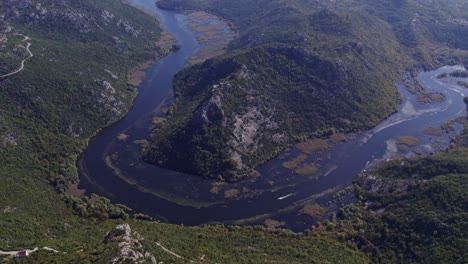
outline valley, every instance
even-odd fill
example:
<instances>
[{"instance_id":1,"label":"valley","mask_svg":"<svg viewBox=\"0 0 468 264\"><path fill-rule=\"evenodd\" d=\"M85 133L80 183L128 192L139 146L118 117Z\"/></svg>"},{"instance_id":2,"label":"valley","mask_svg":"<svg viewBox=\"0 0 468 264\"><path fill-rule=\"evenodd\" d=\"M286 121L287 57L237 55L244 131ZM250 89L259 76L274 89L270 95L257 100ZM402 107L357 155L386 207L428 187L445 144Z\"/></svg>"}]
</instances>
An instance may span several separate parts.
<instances>
[{"instance_id":1,"label":"valley","mask_svg":"<svg viewBox=\"0 0 468 264\"><path fill-rule=\"evenodd\" d=\"M465 255L467 218L466 201L467 168L466 69L468 54L465 39L466 2L451 0L449 5L421 0L286 1L160 0L158 9L152 0L125 1L136 8L112 0L92 1L8 0L0 3L0 38L20 47L14 57L8 48L1 50L0 101L0 261L50 263L112 263L144 262L151 263L253 263L268 262L291 263L340 262L351 263L439 262L464 263ZM12 256L22 249L30 249L28 258L16 259ZM13 34L28 35L31 39L13 38Z\"/></svg>"},{"instance_id":2,"label":"valley","mask_svg":"<svg viewBox=\"0 0 468 264\"><path fill-rule=\"evenodd\" d=\"M190 24L189 18L181 14L175 16L166 11L158 10L159 16L179 39L182 48L147 72L150 80L159 81L159 90L149 90L153 83L149 81L140 90L142 101L136 101L136 105L122 123L108 129L101 134L79 162L82 173L81 187L90 193L97 192L162 220L178 223L195 224L223 222L234 223L259 223L275 215L284 215L285 210L294 215L296 209L291 211L288 205L298 208L297 201L304 206L320 194L343 189L350 184L355 174L376 166L383 161L396 157L415 157L443 151L449 144L449 139L463 128L463 124L458 124L454 130L441 137L429 139L423 132L427 122L437 126L464 114L463 95L450 90L449 85L434 80L437 73L454 71L459 68L445 68L414 79L416 84L423 87L420 93L411 91L411 83L400 84L398 89L404 100L397 113L372 130L340 136L347 142L332 141L341 132L333 127L329 141L324 137L324 147L310 151L293 148L260 166L255 168L254 176L236 183L220 182L198 178L189 173L182 173L149 165L140 158L139 149L150 144L149 131L154 130L157 136L167 126L174 130L177 118L170 113L168 117L160 113L160 109L171 109L175 104L181 113L191 113L188 109L179 106L180 101L173 105L169 94L173 84L170 79L162 83L163 78L170 78L166 70L176 63L183 68L183 63L174 61L191 57L201 50L196 38L186 26ZM419 99L422 92L448 94L451 100L423 104ZM417 136L418 146L404 146L397 143L398 137ZM177 153L197 153L187 149L186 140L179 139L165 143L174 148L179 143L182 150ZM310 226L312 219L296 224L293 216L288 227L297 230ZM185 69L189 71L206 66L202 63ZM177 171L185 166L184 162L177 162ZM125 139L118 139L118 135L125 135ZM439 111L439 120L433 115ZM347 161L351 156L355 156L353 161ZM276 199L289 195L288 199ZM461 94L463 89L457 86ZM359 149L357 157L354 152ZM217 150L223 149L218 145Z\"/></svg>"}]
</instances>

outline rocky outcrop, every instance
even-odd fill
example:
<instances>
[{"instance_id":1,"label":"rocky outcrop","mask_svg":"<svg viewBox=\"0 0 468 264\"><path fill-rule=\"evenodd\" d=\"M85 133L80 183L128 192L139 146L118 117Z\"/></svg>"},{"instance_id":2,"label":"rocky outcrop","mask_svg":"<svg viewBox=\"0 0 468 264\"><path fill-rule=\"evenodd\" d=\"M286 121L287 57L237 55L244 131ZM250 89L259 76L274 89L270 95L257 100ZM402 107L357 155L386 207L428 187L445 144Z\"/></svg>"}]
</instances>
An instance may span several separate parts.
<instances>
[{"instance_id":1,"label":"rocky outcrop","mask_svg":"<svg viewBox=\"0 0 468 264\"><path fill-rule=\"evenodd\" d=\"M245 65L240 65L238 70L231 75L211 87L211 92L213 95L203 102L193 117L194 123L199 126L208 125L213 122L220 121L222 126L229 131L227 141L230 157L235 161L239 170L250 169L245 164L244 160L246 155L250 155L263 147L263 142L273 142L276 144L281 144L287 142L289 138L286 134L281 131L280 124L275 121L275 117L274 100L266 95L259 94L255 85L258 81L258 76ZM242 101L232 112L225 114L223 107L223 98L227 97L227 101L232 100L230 93L238 92L244 96ZM266 102L271 101L271 104L262 104L260 101Z\"/></svg>"},{"instance_id":2,"label":"rocky outcrop","mask_svg":"<svg viewBox=\"0 0 468 264\"><path fill-rule=\"evenodd\" d=\"M18 144L18 140L16 135L13 132L9 131L5 133L0 135L0 149L5 147L8 146L14 146Z\"/></svg>"},{"instance_id":3,"label":"rocky outcrop","mask_svg":"<svg viewBox=\"0 0 468 264\"><path fill-rule=\"evenodd\" d=\"M9 127L4 119L0 116L0 150L8 146L15 146L18 144L19 138L16 132L15 132Z\"/></svg>"},{"instance_id":4,"label":"rocky outcrop","mask_svg":"<svg viewBox=\"0 0 468 264\"><path fill-rule=\"evenodd\" d=\"M219 121L223 121L225 116L224 112L222 108L221 97L218 95L214 95L203 103L196 112L193 117L193 124L199 127L207 125L213 122Z\"/></svg>"},{"instance_id":5,"label":"rocky outcrop","mask_svg":"<svg viewBox=\"0 0 468 264\"><path fill-rule=\"evenodd\" d=\"M87 94L89 102L94 102L90 104L91 110L94 114L100 115L103 120L106 120L107 124L113 123L120 118L125 111L126 105L122 100L116 90L110 82L105 80L100 79L94 81L96 85L90 86L83 86L82 89L85 94ZM77 127L78 131L75 128L72 132L70 129L66 132L75 136L80 129Z\"/></svg>"},{"instance_id":6,"label":"rocky outcrop","mask_svg":"<svg viewBox=\"0 0 468 264\"><path fill-rule=\"evenodd\" d=\"M122 224L117 226L110 232L106 236L104 242L107 243L118 243L119 250L119 254L112 259L112 264L129 263L152 263L157 264L156 258L150 253L145 251L142 244L143 238L140 234L132 230L129 224Z\"/></svg>"},{"instance_id":7,"label":"rocky outcrop","mask_svg":"<svg viewBox=\"0 0 468 264\"><path fill-rule=\"evenodd\" d=\"M105 111L109 111L116 118L120 117L124 110L124 104L118 99L115 88L107 81L101 80L97 80L96 83L98 85L98 89L95 91L94 95L96 95L96 100Z\"/></svg>"},{"instance_id":8,"label":"rocky outcrop","mask_svg":"<svg viewBox=\"0 0 468 264\"><path fill-rule=\"evenodd\" d=\"M132 35L133 37L138 38L141 33L141 30L138 30L133 27L130 23L130 22L124 19L119 19L116 25L123 28L127 33Z\"/></svg>"},{"instance_id":9,"label":"rocky outcrop","mask_svg":"<svg viewBox=\"0 0 468 264\"><path fill-rule=\"evenodd\" d=\"M98 30L106 30L106 26L114 25L121 28L122 31L134 38L138 38L141 34L142 30L138 28L126 19L121 17L117 17L112 13L106 10L101 10L99 14L95 15L75 10L70 10L69 6L79 5L68 0L54 1L52 2L43 0L33 2L29 0L23 0L19 1L13 0L7 0L0 4L0 10L4 12L1 15L2 20L6 19L19 21L29 24L38 24L59 23L63 29L76 29L79 33L86 34ZM80 7L80 10L86 10L88 9Z\"/></svg>"}]
</instances>

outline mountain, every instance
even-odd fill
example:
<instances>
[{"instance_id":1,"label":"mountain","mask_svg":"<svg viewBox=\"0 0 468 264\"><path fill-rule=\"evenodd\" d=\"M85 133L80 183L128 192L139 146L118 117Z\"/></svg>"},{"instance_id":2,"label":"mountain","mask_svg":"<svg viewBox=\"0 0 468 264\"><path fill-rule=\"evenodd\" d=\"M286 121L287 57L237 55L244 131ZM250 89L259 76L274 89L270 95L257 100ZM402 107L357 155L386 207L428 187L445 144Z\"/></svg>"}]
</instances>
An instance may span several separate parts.
<instances>
[{"instance_id":1,"label":"mountain","mask_svg":"<svg viewBox=\"0 0 468 264\"><path fill-rule=\"evenodd\" d=\"M428 69L447 63L460 63L467 60L465 35L467 14L464 1L452 1L447 7L441 2L413 1L254 1L193 0L189 1L164 0L157 2L160 7L175 10L204 10L220 16L231 22L238 35L230 45L226 55L193 66L177 74L174 89L177 100L169 112L171 118L153 136L153 141L144 151L145 159L160 166L220 180L234 181L252 174L255 167L273 157L286 147L298 142L339 132L361 131L374 126L397 109L399 98L395 83L405 70Z\"/></svg>"},{"instance_id":2,"label":"mountain","mask_svg":"<svg viewBox=\"0 0 468 264\"><path fill-rule=\"evenodd\" d=\"M190 261L221 262L226 263L270 260L280 262L312 262L327 258L331 263L343 258L351 263L362 263L368 259L364 254L330 237L311 237L284 231L268 230L262 227L185 227L155 222L141 214L129 215L130 208L112 203L106 198L94 196L81 198L70 195L73 190L72 183L78 182L77 157L85 148L90 137L99 130L121 118L127 111L136 93L135 87L128 84L131 72L138 69L140 64L163 56L169 51L157 46L162 30L157 20L141 11L117 1L109 0L7 0L0 3L0 112L0 262L69 263L126 263L140 261L151 263L186 263ZM23 249L30 250L30 255L23 259L13 259L12 255ZM23 69L15 73L24 61Z\"/></svg>"}]
</instances>

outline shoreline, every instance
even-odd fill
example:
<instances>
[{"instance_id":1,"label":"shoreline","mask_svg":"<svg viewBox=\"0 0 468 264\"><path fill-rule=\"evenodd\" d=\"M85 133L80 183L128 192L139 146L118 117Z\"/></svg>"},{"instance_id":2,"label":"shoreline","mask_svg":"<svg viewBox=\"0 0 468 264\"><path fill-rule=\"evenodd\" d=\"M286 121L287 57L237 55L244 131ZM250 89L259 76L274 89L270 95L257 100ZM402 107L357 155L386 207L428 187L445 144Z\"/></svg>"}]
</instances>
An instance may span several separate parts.
<instances>
[{"instance_id":1,"label":"shoreline","mask_svg":"<svg viewBox=\"0 0 468 264\"><path fill-rule=\"evenodd\" d=\"M135 101L139 94L138 89L141 84L147 77L145 71L151 67L155 64L160 60L168 56L173 50L167 49L167 51L160 56L158 56L153 59L147 60L140 63L132 69L130 69L126 75L126 84L128 88L132 88L134 91L134 95L128 108L122 117L115 121L95 131L92 135L87 138L83 139L85 142L83 149L81 149L80 153L75 161L75 166L78 171L81 166L79 163L80 160L89 146L90 141L98 135L102 131L107 128L110 127L125 118L131 109ZM65 190L63 194L66 195L81 198L86 196L87 190L85 189L79 189L79 185L81 181L79 175L78 176L77 181L69 185ZM140 10L144 12L149 15L147 9L145 12L145 8L136 6L131 4L128 0L123 0L122 2L132 7ZM162 31L161 35L157 42L155 43L155 47L161 47L157 45L164 34L172 35L168 33L165 27L161 27ZM151 16L158 20L161 26L163 24L157 17L157 16L154 12Z\"/></svg>"}]
</instances>

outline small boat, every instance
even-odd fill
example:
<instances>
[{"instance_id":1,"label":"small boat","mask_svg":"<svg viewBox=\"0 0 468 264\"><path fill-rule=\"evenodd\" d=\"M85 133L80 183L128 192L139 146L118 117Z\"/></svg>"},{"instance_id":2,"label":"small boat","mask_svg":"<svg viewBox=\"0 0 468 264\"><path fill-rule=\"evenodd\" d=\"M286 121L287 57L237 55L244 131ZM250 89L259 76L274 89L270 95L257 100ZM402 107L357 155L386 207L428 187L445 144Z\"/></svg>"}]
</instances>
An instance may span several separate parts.
<instances>
[{"instance_id":1,"label":"small boat","mask_svg":"<svg viewBox=\"0 0 468 264\"><path fill-rule=\"evenodd\" d=\"M285 196L279 197L278 200L282 200L295 195L294 193L291 193Z\"/></svg>"}]
</instances>

